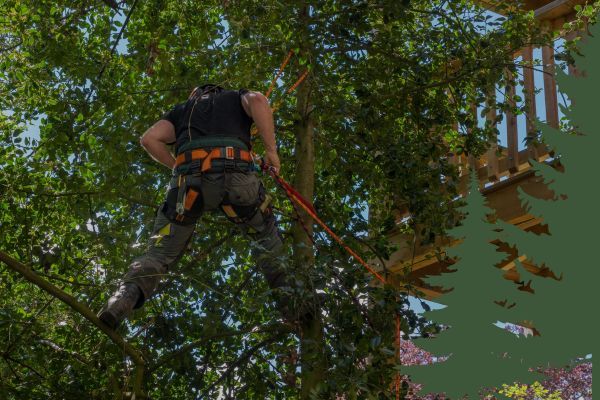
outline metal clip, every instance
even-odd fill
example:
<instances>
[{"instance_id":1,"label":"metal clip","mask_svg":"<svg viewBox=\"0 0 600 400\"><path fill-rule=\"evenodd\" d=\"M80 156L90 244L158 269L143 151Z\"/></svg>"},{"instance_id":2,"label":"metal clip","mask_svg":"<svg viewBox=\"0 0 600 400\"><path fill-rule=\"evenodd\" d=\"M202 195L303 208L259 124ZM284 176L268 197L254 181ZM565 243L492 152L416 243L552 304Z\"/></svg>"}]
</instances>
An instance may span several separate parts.
<instances>
[{"instance_id":1,"label":"metal clip","mask_svg":"<svg viewBox=\"0 0 600 400\"><path fill-rule=\"evenodd\" d=\"M187 177L182 175L179 176L178 184L179 188L178 189L176 206L176 210L177 214L181 215L185 212L184 206L185 198L187 194Z\"/></svg>"}]
</instances>

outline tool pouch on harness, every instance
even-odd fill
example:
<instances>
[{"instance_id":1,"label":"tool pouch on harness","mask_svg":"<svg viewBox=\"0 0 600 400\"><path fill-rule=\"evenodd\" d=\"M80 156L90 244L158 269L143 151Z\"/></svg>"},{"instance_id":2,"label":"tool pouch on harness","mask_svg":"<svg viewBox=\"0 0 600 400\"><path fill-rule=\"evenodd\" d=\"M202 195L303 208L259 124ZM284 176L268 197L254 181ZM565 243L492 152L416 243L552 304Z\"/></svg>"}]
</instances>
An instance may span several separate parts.
<instances>
[{"instance_id":1,"label":"tool pouch on harness","mask_svg":"<svg viewBox=\"0 0 600 400\"><path fill-rule=\"evenodd\" d=\"M197 183L198 179L190 175L181 175L172 179L167 196L167 198L162 210L166 217L173 222L185 225L194 223L202 214L202 195L200 186Z\"/></svg>"},{"instance_id":2,"label":"tool pouch on harness","mask_svg":"<svg viewBox=\"0 0 600 400\"><path fill-rule=\"evenodd\" d=\"M203 212L202 189L203 176L225 172L226 180L225 186L230 187L232 200L235 204L246 205L252 205L258 197L258 180L250 172L254 166L252 156L243 142L236 139L224 137L207 137L191 141L178 148L174 172L178 175L171 181L166 203L163 207L163 211L166 217L173 222L185 225L194 223ZM233 175L227 172L238 172Z\"/></svg>"},{"instance_id":3,"label":"tool pouch on harness","mask_svg":"<svg viewBox=\"0 0 600 400\"><path fill-rule=\"evenodd\" d=\"M221 206L222 210L231 221L237 224L242 224L250 231L247 233L259 233L265 226L264 221L272 218L270 205L271 197L267 194L265 189L256 176L252 174L244 175L232 176L232 181L228 186L226 199ZM235 182L236 177L240 182Z\"/></svg>"}]
</instances>

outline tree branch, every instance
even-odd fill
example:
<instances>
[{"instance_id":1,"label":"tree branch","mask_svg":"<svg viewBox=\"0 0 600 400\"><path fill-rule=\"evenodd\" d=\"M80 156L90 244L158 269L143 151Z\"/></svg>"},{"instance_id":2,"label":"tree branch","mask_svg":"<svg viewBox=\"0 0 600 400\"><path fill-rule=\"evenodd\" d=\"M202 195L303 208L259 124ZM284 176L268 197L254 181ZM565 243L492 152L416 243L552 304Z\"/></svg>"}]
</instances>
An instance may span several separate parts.
<instances>
[{"instance_id":1,"label":"tree branch","mask_svg":"<svg viewBox=\"0 0 600 400\"><path fill-rule=\"evenodd\" d=\"M188 351L206 343L207 340L210 340L254 333L270 333L268 332L283 333L290 332L293 330L285 325L275 325L273 326L268 326L258 330L256 326L250 328L239 330L226 332L222 332L211 335L208 335L191 342L172 352L165 355L148 367L148 373L152 373L161 367L170 360Z\"/></svg>"},{"instance_id":2,"label":"tree branch","mask_svg":"<svg viewBox=\"0 0 600 400\"><path fill-rule=\"evenodd\" d=\"M116 332L105 326L91 310L72 296L42 278L30 268L13 258L8 254L0 250L0 261L7 265L10 269L17 273L36 286L63 302L94 325L111 339L116 346L129 356L136 366L136 374L134 386L136 393L142 394L142 388L144 376L144 370L146 362L141 352L134 348L127 342Z\"/></svg>"},{"instance_id":3,"label":"tree branch","mask_svg":"<svg viewBox=\"0 0 600 400\"><path fill-rule=\"evenodd\" d=\"M119 192L113 189L109 190L92 190L84 191L50 192L34 192L36 191L15 187L11 187L7 185L0 185L9 188L17 192L32 195L55 198L63 197L78 196L101 195L106 194L113 195L128 202L154 208L158 205L153 202L144 200L143 199L135 198Z\"/></svg>"},{"instance_id":4,"label":"tree branch","mask_svg":"<svg viewBox=\"0 0 600 400\"><path fill-rule=\"evenodd\" d=\"M265 339L253 346L247 350L241 355L235 361L229 365L225 372L214 382L205 390L204 394L199 397L201 398L206 398L210 392L214 388L230 376L233 371L238 367L247 362L250 357L256 352L265 346L275 341L280 335L276 335L269 338Z\"/></svg>"},{"instance_id":5,"label":"tree branch","mask_svg":"<svg viewBox=\"0 0 600 400\"><path fill-rule=\"evenodd\" d=\"M35 369L32 367L18 360L13 358L8 354L2 354L2 356L5 360L14 362L20 366L29 370L39 377L41 379L46 379L46 377L44 376Z\"/></svg>"},{"instance_id":6,"label":"tree branch","mask_svg":"<svg viewBox=\"0 0 600 400\"><path fill-rule=\"evenodd\" d=\"M117 10L120 8L115 0L101 0L102 2L111 8L115 10Z\"/></svg>"},{"instance_id":7,"label":"tree branch","mask_svg":"<svg viewBox=\"0 0 600 400\"><path fill-rule=\"evenodd\" d=\"M22 40L20 40L16 43L7 47L1 48L0 49L0 53L8 52L13 50L17 48L23 43Z\"/></svg>"},{"instance_id":8,"label":"tree branch","mask_svg":"<svg viewBox=\"0 0 600 400\"><path fill-rule=\"evenodd\" d=\"M104 64L98 74L97 79L101 78L113 55L121 39L122 35L128 24L131 16L137 4L137 0L135 0L130 9L123 24L113 45L110 52L109 58Z\"/></svg>"}]
</instances>

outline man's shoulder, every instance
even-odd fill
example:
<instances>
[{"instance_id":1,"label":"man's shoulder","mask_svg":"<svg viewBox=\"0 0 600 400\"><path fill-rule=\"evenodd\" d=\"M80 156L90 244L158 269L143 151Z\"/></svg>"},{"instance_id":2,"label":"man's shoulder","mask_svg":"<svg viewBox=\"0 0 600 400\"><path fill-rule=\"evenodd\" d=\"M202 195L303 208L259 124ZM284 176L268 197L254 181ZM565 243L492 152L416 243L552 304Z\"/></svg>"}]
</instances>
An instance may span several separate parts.
<instances>
[{"instance_id":1,"label":"man's shoulder","mask_svg":"<svg viewBox=\"0 0 600 400\"><path fill-rule=\"evenodd\" d=\"M243 97L243 96L253 92L251 90L244 88L240 88L242 89L231 89L225 90L221 93L229 97Z\"/></svg>"}]
</instances>

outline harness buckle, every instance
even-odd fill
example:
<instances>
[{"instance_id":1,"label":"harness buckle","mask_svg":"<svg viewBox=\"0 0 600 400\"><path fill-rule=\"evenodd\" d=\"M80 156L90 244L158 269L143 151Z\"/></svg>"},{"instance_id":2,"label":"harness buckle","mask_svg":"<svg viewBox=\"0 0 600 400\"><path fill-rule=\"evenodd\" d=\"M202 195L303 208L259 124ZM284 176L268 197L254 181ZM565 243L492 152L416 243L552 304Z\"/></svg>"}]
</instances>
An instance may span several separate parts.
<instances>
[{"instance_id":1,"label":"harness buckle","mask_svg":"<svg viewBox=\"0 0 600 400\"><path fill-rule=\"evenodd\" d=\"M224 149L226 149L225 156L226 159L230 160L234 160L235 156L235 154L234 147L228 146Z\"/></svg>"}]
</instances>

